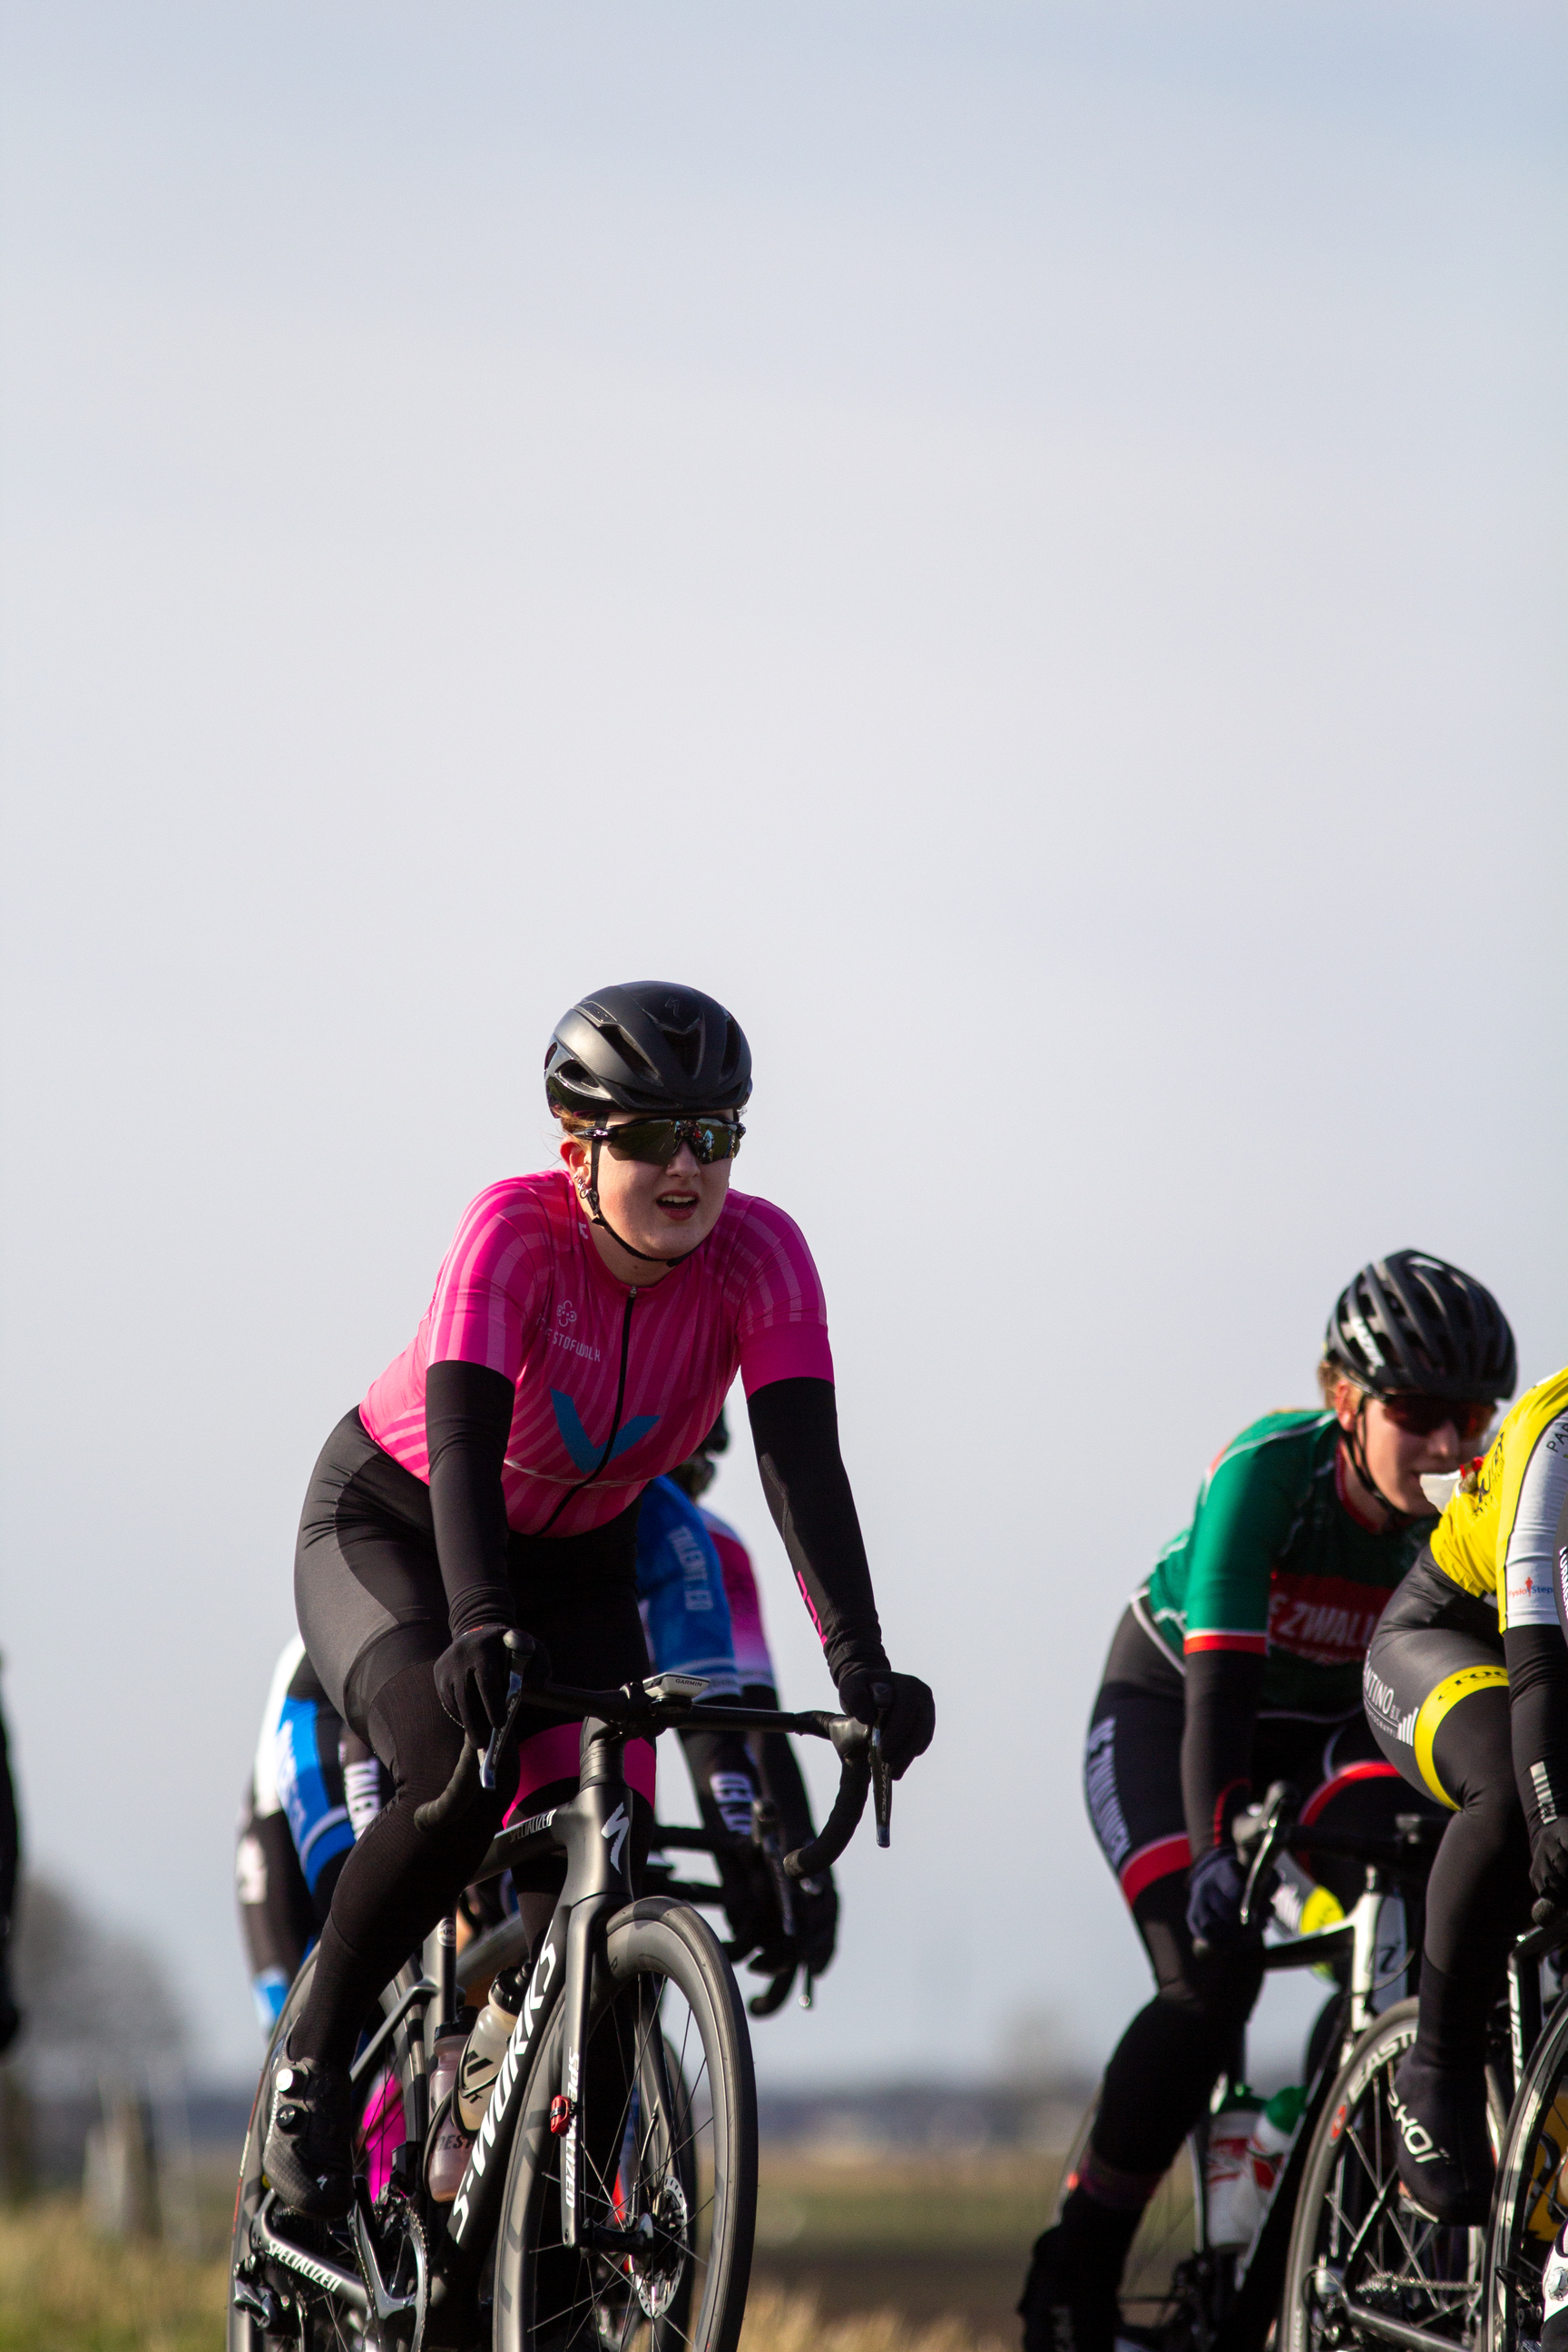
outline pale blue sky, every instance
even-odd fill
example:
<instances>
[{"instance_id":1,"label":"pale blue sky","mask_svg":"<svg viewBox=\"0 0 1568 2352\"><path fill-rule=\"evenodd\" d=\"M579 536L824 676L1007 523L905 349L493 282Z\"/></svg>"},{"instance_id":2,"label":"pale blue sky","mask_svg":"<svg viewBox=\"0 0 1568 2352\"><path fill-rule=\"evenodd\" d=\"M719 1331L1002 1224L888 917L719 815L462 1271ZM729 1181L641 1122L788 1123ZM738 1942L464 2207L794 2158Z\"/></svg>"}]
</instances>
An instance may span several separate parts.
<instances>
[{"instance_id":1,"label":"pale blue sky","mask_svg":"<svg viewBox=\"0 0 1568 2352\"><path fill-rule=\"evenodd\" d=\"M239 2068L256 2053L228 1889L232 1821L273 1656L289 1627L292 1529L321 1437L412 1331L464 1201L545 1149L535 1074L550 1024L584 987L655 971L730 1000L753 1035L760 1077L742 1179L799 1217L828 1281L846 1440L895 1657L938 1686L940 1744L900 1791L893 1851L847 1863L845 1951L816 2011L759 2031L760 2063L803 2074L988 2063L1016 2011L1044 2006L1091 2059L1142 1990L1142 1961L1082 1817L1076 1754L1110 1625L1223 1441L1263 1407L1304 1400L1330 1297L1365 1255L1412 1242L1472 1264L1514 1315L1530 1378L1568 1354L1562 1235L1563 926L1564 17L1506 5L789 5L10 4L0 9L0 594L5 1139L0 1626L32 1848L119 1916L181 1942L210 2061ZM719 1503L755 1535L791 1695L828 1696L744 1455L726 1469Z\"/></svg>"}]
</instances>

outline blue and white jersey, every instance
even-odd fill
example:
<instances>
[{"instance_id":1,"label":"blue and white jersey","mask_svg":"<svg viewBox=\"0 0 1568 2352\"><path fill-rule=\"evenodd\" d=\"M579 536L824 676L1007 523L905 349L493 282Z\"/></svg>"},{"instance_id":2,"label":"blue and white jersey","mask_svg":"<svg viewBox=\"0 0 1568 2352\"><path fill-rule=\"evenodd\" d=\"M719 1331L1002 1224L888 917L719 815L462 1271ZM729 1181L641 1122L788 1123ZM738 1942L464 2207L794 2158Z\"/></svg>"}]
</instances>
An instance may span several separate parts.
<instances>
[{"instance_id":1,"label":"blue and white jersey","mask_svg":"<svg viewBox=\"0 0 1568 2352\"><path fill-rule=\"evenodd\" d=\"M340 1724L331 1709L317 1699L293 1696L290 1686L304 1656L304 1643L297 1637L282 1653L273 1676L258 1748L253 1782L253 1808L258 1819L279 1810L285 1813L308 1888L313 1896L325 1864L352 1847L356 1833L342 1790L342 1769L338 1752Z\"/></svg>"},{"instance_id":2,"label":"blue and white jersey","mask_svg":"<svg viewBox=\"0 0 1568 2352\"><path fill-rule=\"evenodd\" d=\"M710 1683L709 1697L738 1696L740 1688L730 1610L719 1553L698 1507L667 1476L655 1479L643 1493L638 1523L637 1576L639 1602L650 1654L657 1670L701 1675Z\"/></svg>"}]
</instances>

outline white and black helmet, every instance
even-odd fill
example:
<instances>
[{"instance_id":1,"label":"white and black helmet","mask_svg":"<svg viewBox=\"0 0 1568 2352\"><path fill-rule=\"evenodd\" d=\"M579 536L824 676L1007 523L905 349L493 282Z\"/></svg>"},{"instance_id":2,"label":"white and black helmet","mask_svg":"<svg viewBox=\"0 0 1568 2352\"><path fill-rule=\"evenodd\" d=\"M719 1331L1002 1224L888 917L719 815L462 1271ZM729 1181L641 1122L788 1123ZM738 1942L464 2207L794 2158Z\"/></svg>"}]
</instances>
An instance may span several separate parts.
<instances>
[{"instance_id":1,"label":"white and black helmet","mask_svg":"<svg viewBox=\"0 0 1568 2352\"><path fill-rule=\"evenodd\" d=\"M1364 1265L1339 1297L1325 1330L1324 1354L1361 1388L1378 1397L1416 1392L1460 1402L1494 1402L1511 1393L1517 1380L1517 1353L1511 1328L1491 1292L1463 1270L1427 1253L1406 1249Z\"/></svg>"},{"instance_id":2,"label":"white and black helmet","mask_svg":"<svg viewBox=\"0 0 1568 2352\"><path fill-rule=\"evenodd\" d=\"M557 1024L543 1063L546 1090L552 1108L591 1119L609 1109L668 1116L739 1111L752 1093L751 1050L737 1021L715 1000L694 989L668 982L640 982L608 987L576 1003Z\"/></svg>"}]
</instances>

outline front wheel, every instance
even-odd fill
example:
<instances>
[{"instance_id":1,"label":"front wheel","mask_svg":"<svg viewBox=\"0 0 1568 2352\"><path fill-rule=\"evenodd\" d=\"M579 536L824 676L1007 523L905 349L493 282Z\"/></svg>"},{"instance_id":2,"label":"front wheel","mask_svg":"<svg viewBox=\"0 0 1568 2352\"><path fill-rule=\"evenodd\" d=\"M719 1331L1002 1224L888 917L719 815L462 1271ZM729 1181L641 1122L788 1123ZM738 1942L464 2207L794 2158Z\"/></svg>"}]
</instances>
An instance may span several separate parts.
<instances>
[{"instance_id":1,"label":"front wheel","mask_svg":"<svg viewBox=\"0 0 1568 2352\"><path fill-rule=\"evenodd\" d=\"M1388 2337L1368 2323L1373 2319L1412 2327L1465 2348L1475 2345L1479 2323L1485 2231L1434 2224L1401 2197L1394 2157L1397 2132L1390 2104L1393 2074L1416 2037L1417 2003L1413 1998L1392 2006L1361 2035L1329 2094L1308 2151L1291 2236L1279 2335L1280 2352L1384 2352ZM1497 2087L1489 2072L1488 2091L1495 2144L1503 2121Z\"/></svg>"},{"instance_id":2,"label":"front wheel","mask_svg":"<svg viewBox=\"0 0 1568 2352\"><path fill-rule=\"evenodd\" d=\"M1512 2352L1540 2338L1542 2313L1542 2276L1553 2241L1568 2218L1568 2004L1557 2009L1529 2067L1515 2105L1500 2162L1498 2192L1489 2242L1486 2306L1488 2352Z\"/></svg>"},{"instance_id":3,"label":"front wheel","mask_svg":"<svg viewBox=\"0 0 1568 2352\"><path fill-rule=\"evenodd\" d=\"M531 2066L505 2192L494 2267L494 2352L735 2352L749 2280L756 2202L757 2122L752 2056L740 1993L714 1934L691 1907L662 1898L646 1898L616 1916L607 1931L605 1964L596 1970L584 2062L576 2146L586 2229L610 2229L634 2242L628 2253L564 2245L562 2239L562 2152L573 2143L552 2131L552 2103L561 2085L561 2006Z\"/></svg>"}]
</instances>

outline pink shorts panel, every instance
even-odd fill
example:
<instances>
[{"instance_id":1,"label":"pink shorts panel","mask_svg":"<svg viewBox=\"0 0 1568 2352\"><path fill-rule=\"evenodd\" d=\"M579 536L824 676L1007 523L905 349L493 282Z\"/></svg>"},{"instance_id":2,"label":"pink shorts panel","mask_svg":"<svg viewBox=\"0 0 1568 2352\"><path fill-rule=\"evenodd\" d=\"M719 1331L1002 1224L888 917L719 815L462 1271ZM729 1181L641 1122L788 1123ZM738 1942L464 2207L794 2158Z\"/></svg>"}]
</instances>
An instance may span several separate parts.
<instances>
[{"instance_id":1,"label":"pink shorts panel","mask_svg":"<svg viewBox=\"0 0 1568 2352\"><path fill-rule=\"evenodd\" d=\"M517 1790L504 1817L508 1825L527 1813L531 1798L540 1790L561 1780L576 1780L579 1771L581 1727L575 1721L552 1726L523 1741L519 1750ZM655 1801L657 1763L653 1743L644 1739L628 1740L625 1752L625 1775L629 1787L652 1805Z\"/></svg>"}]
</instances>

